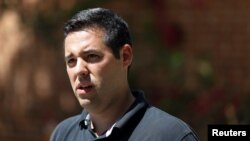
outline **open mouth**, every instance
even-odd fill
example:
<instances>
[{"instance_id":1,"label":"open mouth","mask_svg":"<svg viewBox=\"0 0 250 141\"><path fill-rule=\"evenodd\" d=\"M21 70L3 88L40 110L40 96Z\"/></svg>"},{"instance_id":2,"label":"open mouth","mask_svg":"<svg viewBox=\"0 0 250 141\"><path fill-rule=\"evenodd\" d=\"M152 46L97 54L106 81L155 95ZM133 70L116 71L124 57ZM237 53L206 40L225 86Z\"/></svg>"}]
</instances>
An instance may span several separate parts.
<instances>
[{"instance_id":1,"label":"open mouth","mask_svg":"<svg viewBox=\"0 0 250 141\"><path fill-rule=\"evenodd\" d=\"M90 92L93 88L95 86L91 85L78 85L76 89L77 93L82 94L84 94Z\"/></svg>"},{"instance_id":2,"label":"open mouth","mask_svg":"<svg viewBox=\"0 0 250 141\"><path fill-rule=\"evenodd\" d=\"M88 89L89 89L93 87L94 86L88 85L90 86L80 86L77 88L81 90Z\"/></svg>"}]
</instances>

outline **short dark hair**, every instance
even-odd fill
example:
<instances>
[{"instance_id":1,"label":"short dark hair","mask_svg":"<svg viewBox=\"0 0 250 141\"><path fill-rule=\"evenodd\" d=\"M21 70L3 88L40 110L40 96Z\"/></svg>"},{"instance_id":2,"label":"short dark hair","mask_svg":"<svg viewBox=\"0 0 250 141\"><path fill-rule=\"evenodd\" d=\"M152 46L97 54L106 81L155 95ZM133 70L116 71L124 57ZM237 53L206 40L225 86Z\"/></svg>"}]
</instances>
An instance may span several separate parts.
<instances>
[{"instance_id":1,"label":"short dark hair","mask_svg":"<svg viewBox=\"0 0 250 141\"><path fill-rule=\"evenodd\" d=\"M121 48L124 44L128 44L132 46L130 33L129 32L127 23L124 20L111 10L102 8L91 8L93 9L89 9L83 10L74 15L69 21L67 21L64 27L64 33L65 37L70 33L76 31L83 30L89 28L95 28L97 27L101 29L104 29L104 42L107 46L111 48L115 57L119 60L120 56L119 52Z\"/></svg>"}]
</instances>

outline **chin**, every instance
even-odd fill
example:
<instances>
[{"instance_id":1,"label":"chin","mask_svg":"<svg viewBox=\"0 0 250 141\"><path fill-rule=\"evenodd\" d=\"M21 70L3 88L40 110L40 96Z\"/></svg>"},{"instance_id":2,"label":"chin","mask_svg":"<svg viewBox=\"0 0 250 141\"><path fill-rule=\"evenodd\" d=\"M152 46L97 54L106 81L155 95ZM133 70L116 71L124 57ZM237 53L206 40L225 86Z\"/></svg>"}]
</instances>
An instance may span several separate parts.
<instances>
[{"instance_id":1,"label":"chin","mask_svg":"<svg viewBox=\"0 0 250 141\"><path fill-rule=\"evenodd\" d=\"M85 108L91 104L91 101L87 99L81 99L80 98L79 103L83 109L84 108Z\"/></svg>"}]
</instances>

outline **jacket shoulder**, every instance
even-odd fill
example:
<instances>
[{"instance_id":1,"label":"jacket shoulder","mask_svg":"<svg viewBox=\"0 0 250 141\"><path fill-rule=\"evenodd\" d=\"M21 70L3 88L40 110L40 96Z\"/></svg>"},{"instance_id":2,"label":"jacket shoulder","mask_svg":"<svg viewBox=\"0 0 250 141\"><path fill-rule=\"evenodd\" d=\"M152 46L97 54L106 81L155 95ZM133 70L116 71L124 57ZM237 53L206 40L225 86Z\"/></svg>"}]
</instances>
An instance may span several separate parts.
<instances>
[{"instance_id":1,"label":"jacket shoulder","mask_svg":"<svg viewBox=\"0 0 250 141\"><path fill-rule=\"evenodd\" d=\"M182 120L162 110L155 107L149 107L146 112L137 129L140 132L139 130L143 131L145 136L143 138L151 139L160 140L164 140L179 141L183 140L187 137L188 137L192 136L193 140L191 141L196 141L197 139L196 135L190 126Z\"/></svg>"},{"instance_id":2,"label":"jacket shoulder","mask_svg":"<svg viewBox=\"0 0 250 141\"><path fill-rule=\"evenodd\" d=\"M75 115L77 116L70 117L62 121L57 125L52 133L51 138L50 136L50 141L63 141L71 131L75 129L74 128L78 127L80 128L78 124L79 124L80 116L81 115Z\"/></svg>"}]
</instances>

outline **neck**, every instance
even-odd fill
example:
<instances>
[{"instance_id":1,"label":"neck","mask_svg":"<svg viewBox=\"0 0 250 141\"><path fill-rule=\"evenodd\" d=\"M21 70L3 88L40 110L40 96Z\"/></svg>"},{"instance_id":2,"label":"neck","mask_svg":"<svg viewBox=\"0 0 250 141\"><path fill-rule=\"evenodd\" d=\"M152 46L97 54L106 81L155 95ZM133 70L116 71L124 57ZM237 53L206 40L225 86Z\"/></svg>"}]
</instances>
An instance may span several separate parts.
<instances>
[{"instance_id":1,"label":"neck","mask_svg":"<svg viewBox=\"0 0 250 141\"><path fill-rule=\"evenodd\" d=\"M94 127L94 130L97 135L101 135L110 128L111 128L114 123L124 115L124 114L132 104L134 100L134 98L130 91L122 97L116 100L112 105L108 106L108 108L102 112L98 113L90 113L90 118Z\"/></svg>"}]
</instances>

